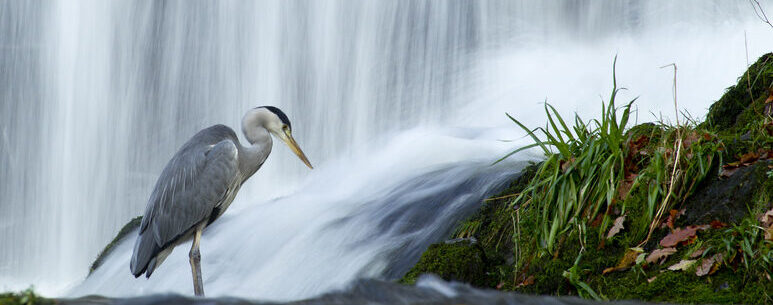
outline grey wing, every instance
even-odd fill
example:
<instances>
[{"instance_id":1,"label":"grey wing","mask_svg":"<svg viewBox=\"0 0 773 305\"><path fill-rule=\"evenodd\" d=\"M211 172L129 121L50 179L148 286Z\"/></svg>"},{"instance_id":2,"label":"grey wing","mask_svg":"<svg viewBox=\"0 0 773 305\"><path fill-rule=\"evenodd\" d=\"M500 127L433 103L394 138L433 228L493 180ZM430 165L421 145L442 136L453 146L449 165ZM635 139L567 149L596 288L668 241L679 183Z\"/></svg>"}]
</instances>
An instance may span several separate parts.
<instances>
[{"instance_id":1,"label":"grey wing","mask_svg":"<svg viewBox=\"0 0 773 305\"><path fill-rule=\"evenodd\" d=\"M234 143L229 138L212 145L187 145L171 159L163 171L150 197L135 246L131 264L132 273L136 276L142 274L157 254L168 247L172 246L192 230L196 225L209 220L212 213L223 201L231 188L238 187L239 182L238 161L238 151ZM148 276L154 270L147 270ZM158 264L151 264L154 269Z\"/></svg>"}]
</instances>

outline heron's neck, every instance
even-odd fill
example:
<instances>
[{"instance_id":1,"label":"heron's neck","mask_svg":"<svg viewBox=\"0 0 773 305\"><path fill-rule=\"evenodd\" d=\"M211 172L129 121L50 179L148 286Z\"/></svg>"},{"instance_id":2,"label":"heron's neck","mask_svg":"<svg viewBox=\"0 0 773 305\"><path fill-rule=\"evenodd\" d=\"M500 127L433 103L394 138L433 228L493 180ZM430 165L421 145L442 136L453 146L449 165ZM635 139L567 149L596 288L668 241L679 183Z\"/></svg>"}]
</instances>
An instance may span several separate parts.
<instances>
[{"instance_id":1,"label":"heron's neck","mask_svg":"<svg viewBox=\"0 0 773 305\"><path fill-rule=\"evenodd\" d=\"M272 150L272 138L269 132L264 128L255 128L244 134L250 144L241 148L239 152L240 156L239 161L239 167L243 177L243 181L247 179L255 173L263 164Z\"/></svg>"}]
</instances>

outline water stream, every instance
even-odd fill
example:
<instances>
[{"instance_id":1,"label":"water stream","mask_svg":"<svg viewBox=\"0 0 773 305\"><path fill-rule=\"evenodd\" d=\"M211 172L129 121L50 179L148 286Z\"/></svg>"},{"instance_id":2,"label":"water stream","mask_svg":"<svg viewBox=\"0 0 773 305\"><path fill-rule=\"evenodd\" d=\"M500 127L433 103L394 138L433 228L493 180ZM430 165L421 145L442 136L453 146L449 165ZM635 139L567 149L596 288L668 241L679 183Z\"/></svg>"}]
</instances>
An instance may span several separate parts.
<instances>
[{"instance_id":1,"label":"water stream","mask_svg":"<svg viewBox=\"0 0 773 305\"><path fill-rule=\"evenodd\" d=\"M575 111L586 118L595 114L611 88L611 60L618 54L617 81L627 88L624 98L638 97L638 122L673 117L672 70L658 68L671 63L678 64L679 107L698 119L756 57L773 49L773 30L758 20L747 1L362 1L25 1L0 0L0 291L33 286L46 295L104 294L125 296L170 290L190 294L186 250L178 249L150 280L129 278L125 243L92 278L85 280L89 264L126 221L142 213L156 177L176 149L199 129L219 122L236 127L245 110L260 105L277 105L291 117L295 136L317 169L310 173L285 147L277 146L265 166L244 186L227 214L205 233L203 251L206 286L215 295L233 294L252 298L289 300L321 294L362 277L395 278L430 241L441 239L455 220L463 216L520 166L488 167L494 159L525 140L504 115L506 111L534 126L543 124L542 104L546 99L568 115ZM773 1L760 2L773 9Z\"/></svg>"}]
</instances>

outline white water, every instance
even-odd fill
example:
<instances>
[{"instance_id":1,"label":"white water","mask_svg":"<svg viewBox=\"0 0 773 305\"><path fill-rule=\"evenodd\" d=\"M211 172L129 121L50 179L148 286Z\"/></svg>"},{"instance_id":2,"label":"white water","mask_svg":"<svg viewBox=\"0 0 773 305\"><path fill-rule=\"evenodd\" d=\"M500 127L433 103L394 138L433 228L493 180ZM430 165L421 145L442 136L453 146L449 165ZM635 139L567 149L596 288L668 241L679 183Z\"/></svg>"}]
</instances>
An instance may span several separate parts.
<instances>
[{"instance_id":1,"label":"white water","mask_svg":"<svg viewBox=\"0 0 773 305\"><path fill-rule=\"evenodd\" d=\"M289 299L312 295L361 276L377 275L384 271L378 252L394 244L377 242L352 250L328 247L357 239L359 231L329 235L313 230L333 217L327 213L357 217L357 202L436 168L451 168L456 161L478 160L481 168L512 145L494 140L521 136L502 114L506 111L532 125L543 124L540 102L547 98L563 112L593 116L611 88L611 60L618 53L618 82L629 89L627 97L639 96L639 121L653 120L649 112L672 114L672 70L657 68L673 62L679 66L679 105L699 118L746 67L745 32L750 62L773 49L773 30L757 20L747 1L501 1L473 2L319 1L125 2L121 1L35 2L0 1L0 290L25 288L32 283L45 294L58 296L83 280L92 259L126 221L141 213L159 171L178 146L199 129L219 122L235 127L245 109L264 104L277 105L290 115L296 137L318 169L310 173L284 148L277 147L265 166L242 190L228 214L207 232L204 242L221 254L202 248L208 293ZM120 254L106 264L99 278L76 288L73 293L110 293L119 295L172 290L188 293L187 250L178 249L150 280L132 280ZM319 252L321 265L304 265L298 255L312 255ZM256 232L248 248L237 236L250 228ZM359 226L368 227L368 218L358 219ZM265 228L282 227L281 235Z\"/></svg>"}]
</instances>

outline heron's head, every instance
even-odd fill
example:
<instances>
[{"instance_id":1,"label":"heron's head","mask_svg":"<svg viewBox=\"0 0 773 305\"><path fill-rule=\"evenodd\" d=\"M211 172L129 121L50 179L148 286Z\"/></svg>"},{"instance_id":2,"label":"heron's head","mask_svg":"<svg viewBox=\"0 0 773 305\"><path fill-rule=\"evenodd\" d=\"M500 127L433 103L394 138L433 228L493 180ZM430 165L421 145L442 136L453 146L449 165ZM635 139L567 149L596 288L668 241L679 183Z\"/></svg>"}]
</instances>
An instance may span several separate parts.
<instances>
[{"instance_id":1,"label":"heron's head","mask_svg":"<svg viewBox=\"0 0 773 305\"><path fill-rule=\"evenodd\" d=\"M286 114L276 107L270 106L262 106L254 109L247 113L242 123L245 135L249 138L253 128L265 128L268 132L284 142L309 168L313 168L305 155L292 136L292 129L291 124Z\"/></svg>"}]
</instances>

